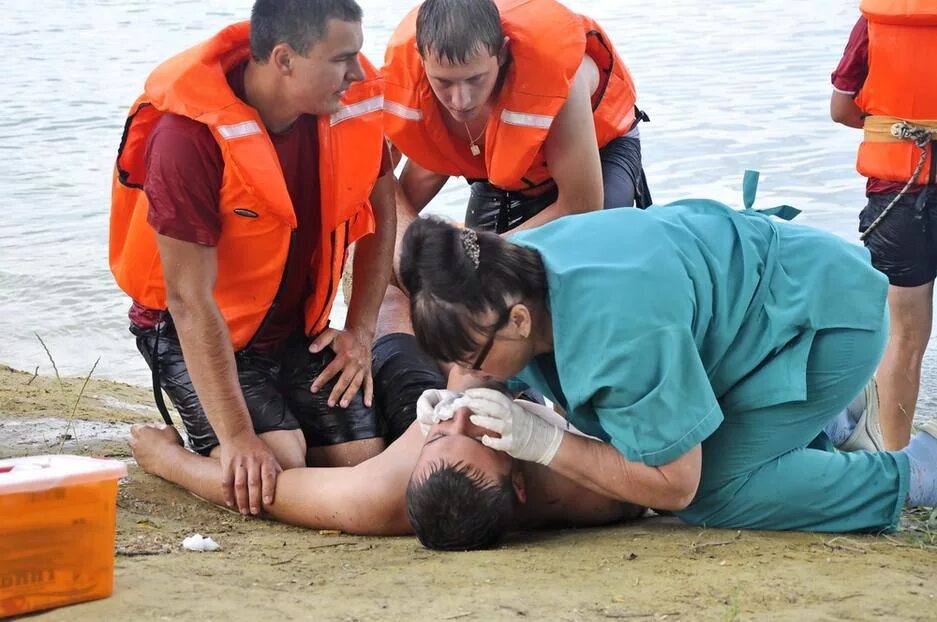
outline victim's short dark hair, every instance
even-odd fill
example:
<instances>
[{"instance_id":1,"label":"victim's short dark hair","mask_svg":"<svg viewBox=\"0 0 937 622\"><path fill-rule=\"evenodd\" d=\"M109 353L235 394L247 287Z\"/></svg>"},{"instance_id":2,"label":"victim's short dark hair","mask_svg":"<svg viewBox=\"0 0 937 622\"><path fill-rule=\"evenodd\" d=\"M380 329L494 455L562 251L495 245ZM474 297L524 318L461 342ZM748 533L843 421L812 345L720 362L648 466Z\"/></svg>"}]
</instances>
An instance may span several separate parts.
<instances>
[{"instance_id":1,"label":"victim's short dark hair","mask_svg":"<svg viewBox=\"0 0 937 622\"><path fill-rule=\"evenodd\" d=\"M325 34L328 21L333 18L349 22L360 22L362 18L362 10L354 0L256 0L251 15L250 50L254 60L262 63L268 59L274 47L281 43L286 43L300 55L305 55L312 46Z\"/></svg>"},{"instance_id":2,"label":"victim's short dark hair","mask_svg":"<svg viewBox=\"0 0 937 622\"><path fill-rule=\"evenodd\" d=\"M464 64L469 57L482 49L486 50L492 55L496 55L500 52L504 38L498 7L492 0L427 0L419 7L416 25L416 40L419 53L424 59L428 54L453 64Z\"/></svg>"},{"instance_id":3,"label":"victim's short dark hair","mask_svg":"<svg viewBox=\"0 0 937 622\"><path fill-rule=\"evenodd\" d=\"M409 482L406 495L408 516L418 539L427 548L446 551L460 551L484 549L497 546L514 523L516 501L510 474L495 483L487 480L484 475L469 465L458 462L453 464L438 463L431 465L429 473L420 479L413 477Z\"/></svg>"}]
</instances>

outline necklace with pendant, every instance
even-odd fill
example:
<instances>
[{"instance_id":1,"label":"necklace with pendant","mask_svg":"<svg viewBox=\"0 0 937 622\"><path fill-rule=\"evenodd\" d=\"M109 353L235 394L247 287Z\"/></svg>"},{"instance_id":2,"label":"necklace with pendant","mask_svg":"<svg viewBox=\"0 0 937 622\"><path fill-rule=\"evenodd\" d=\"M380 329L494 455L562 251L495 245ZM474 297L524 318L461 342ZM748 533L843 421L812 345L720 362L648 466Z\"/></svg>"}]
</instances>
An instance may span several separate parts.
<instances>
[{"instance_id":1,"label":"necklace with pendant","mask_svg":"<svg viewBox=\"0 0 937 622\"><path fill-rule=\"evenodd\" d=\"M470 141L470 151L474 157L480 156L481 150L477 143L477 142L481 140L485 132L484 127L478 137L473 137L469 129L467 122L464 122L465 129L467 134Z\"/></svg>"}]
</instances>

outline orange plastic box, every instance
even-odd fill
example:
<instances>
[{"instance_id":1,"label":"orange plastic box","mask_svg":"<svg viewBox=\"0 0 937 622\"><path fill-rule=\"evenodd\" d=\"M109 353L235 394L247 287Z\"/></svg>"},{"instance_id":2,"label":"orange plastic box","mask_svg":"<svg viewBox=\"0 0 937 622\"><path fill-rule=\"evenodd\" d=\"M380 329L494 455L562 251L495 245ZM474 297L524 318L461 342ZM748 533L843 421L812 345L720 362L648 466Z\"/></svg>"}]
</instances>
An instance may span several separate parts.
<instances>
[{"instance_id":1,"label":"orange plastic box","mask_svg":"<svg viewBox=\"0 0 937 622\"><path fill-rule=\"evenodd\" d=\"M57 455L0 460L0 617L8 616L106 597L113 592L114 549L118 479L126 475L126 466L118 461L75 456Z\"/></svg>"}]
</instances>

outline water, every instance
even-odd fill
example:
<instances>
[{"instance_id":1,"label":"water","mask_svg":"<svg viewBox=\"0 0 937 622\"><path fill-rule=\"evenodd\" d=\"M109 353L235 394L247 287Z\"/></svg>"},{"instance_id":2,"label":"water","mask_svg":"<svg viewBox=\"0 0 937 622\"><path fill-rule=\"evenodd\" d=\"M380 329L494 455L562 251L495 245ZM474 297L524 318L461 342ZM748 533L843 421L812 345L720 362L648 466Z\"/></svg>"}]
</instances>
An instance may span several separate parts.
<instances>
[{"instance_id":1,"label":"water","mask_svg":"<svg viewBox=\"0 0 937 622\"><path fill-rule=\"evenodd\" d=\"M0 231L0 361L18 368L53 371L34 333L43 336L63 374L85 374L100 355L96 376L146 384L148 372L127 331L127 298L115 287L107 266L107 229L112 165L127 109L140 91L146 74L160 61L250 13L251 0L179 0L154 3L135 0L43 0L39 2L3 2L5 18L0 24L0 58L8 59L0 76L0 208L7 221ZM569 0L568 5L595 17L606 28L634 75L641 105L653 120L641 129L645 162L655 200L659 202L690 196L703 196L739 204L742 170L753 167L763 172L758 204L790 203L805 210L800 220L856 241L856 215L864 203L863 182L853 168L859 132L831 123L828 112L830 78L858 12L854 0L743 0L624 3L617 0ZM411 5L410 0L365 0L365 52L380 65L384 41ZM451 181L431 209L458 219L468 194L464 182ZM937 404L925 395L923 411ZM932 366L928 360L925 372L931 387ZM345 314L340 301L334 316Z\"/></svg>"}]
</instances>

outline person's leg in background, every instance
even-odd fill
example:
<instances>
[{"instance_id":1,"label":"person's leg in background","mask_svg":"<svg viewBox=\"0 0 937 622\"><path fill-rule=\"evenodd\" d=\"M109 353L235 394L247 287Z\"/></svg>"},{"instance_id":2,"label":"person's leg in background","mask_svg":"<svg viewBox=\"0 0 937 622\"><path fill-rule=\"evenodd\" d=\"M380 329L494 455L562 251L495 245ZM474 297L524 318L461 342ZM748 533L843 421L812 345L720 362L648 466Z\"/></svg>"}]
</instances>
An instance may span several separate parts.
<instances>
[{"instance_id":1,"label":"person's leg in background","mask_svg":"<svg viewBox=\"0 0 937 622\"><path fill-rule=\"evenodd\" d=\"M895 450L905 447L909 440L920 387L921 366L932 328L934 278L937 273L937 215L931 213L937 206L937 199L929 202L918 194L909 194L901 198L864 241L872 256L872 265L888 276L890 282L888 297L891 325L887 348L876 375L879 390L881 427L886 449ZM866 207L860 216L860 231L866 231L870 225L895 198L895 194L871 194Z\"/></svg>"},{"instance_id":2,"label":"person's leg in background","mask_svg":"<svg viewBox=\"0 0 937 622\"><path fill-rule=\"evenodd\" d=\"M888 295L891 317L891 331L885 353L876 375L879 389L881 426L886 449L900 449L906 446L909 440L920 387L922 361L930 337L933 311L933 281L917 287L902 287L890 286Z\"/></svg>"},{"instance_id":3,"label":"person's leg in background","mask_svg":"<svg viewBox=\"0 0 937 622\"><path fill-rule=\"evenodd\" d=\"M331 349L327 348L318 353L309 352L307 339L301 334L289 340L281 357L282 369L280 380L287 403L301 426L308 447L306 462L308 466L352 466L378 454L385 448L381 427L373 407L365 406L362 387L346 408L328 405L328 398L338 377L332 379L315 394L310 391L311 384L336 356Z\"/></svg>"},{"instance_id":4,"label":"person's leg in background","mask_svg":"<svg viewBox=\"0 0 937 622\"><path fill-rule=\"evenodd\" d=\"M599 151L602 170L604 195L604 209L623 207L637 207L643 209L650 205L652 201L642 165L641 146L639 135L636 129L626 135L613 140Z\"/></svg>"},{"instance_id":5,"label":"person's leg in background","mask_svg":"<svg viewBox=\"0 0 937 622\"><path fill-rule=\"evenodd\" d=\"M445 389L446 377L436 362L420 350L413 335L402 331L381 336L374 344L372 369L374 374L375 408L385 430L384 437L388 445L402 435L416 419L416 402L424 391L431 389Z\"/></svg>"}]
</instances>

